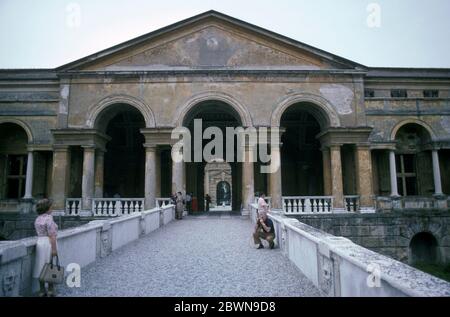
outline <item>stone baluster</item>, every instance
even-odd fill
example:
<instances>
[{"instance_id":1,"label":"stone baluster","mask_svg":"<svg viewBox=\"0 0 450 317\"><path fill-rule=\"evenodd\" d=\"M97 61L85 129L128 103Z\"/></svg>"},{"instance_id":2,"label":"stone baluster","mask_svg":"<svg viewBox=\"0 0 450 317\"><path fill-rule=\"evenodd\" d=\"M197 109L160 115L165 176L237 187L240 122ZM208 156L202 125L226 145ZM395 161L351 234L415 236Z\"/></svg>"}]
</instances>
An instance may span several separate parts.
<instances>
[{"instance_id":1,"label":"stone baluster","mask_svg":"<svg viewBox=\"0 0 450 317\"><path fill-rule=\"evenodd\" d=\"M311 203L311 199L309 198L305 198L305 206L304 211L308 213L312 212L312 208L310 207L312 207Z\"/></svg>"},{"instance_id":2,"label":"stone baluster","mask_svg":"<svg viewBox=\"0 0 450 317\"><path fill-rule=\"evenodd\" d=\"M115 210L113 203L114 202L109 201L107 207L107 215L115 216L116 215Z\"/></svg>"}]
</instances>

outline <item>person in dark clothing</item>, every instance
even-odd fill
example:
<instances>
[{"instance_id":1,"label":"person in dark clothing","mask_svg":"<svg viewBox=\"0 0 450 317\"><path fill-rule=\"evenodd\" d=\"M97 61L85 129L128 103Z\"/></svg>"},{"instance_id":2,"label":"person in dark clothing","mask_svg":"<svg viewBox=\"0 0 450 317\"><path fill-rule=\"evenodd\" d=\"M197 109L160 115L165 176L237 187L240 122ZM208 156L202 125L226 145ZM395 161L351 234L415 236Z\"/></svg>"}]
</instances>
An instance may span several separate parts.
<instances>
[{"instance_id":1,"label":"person in dark clothing","mask_svg":"<svg viewBox=\"0 0 450 317\"><path fill-rule=\"evenodd\" d=\"M271 219L269 219L266 212L260 212L259 215L253 236L255 244L259 244L258 249L264 248L261 239L266 240L269 244L270 249L273 249L274 247L275 232L273 223Z\"/></svg>"},{"instance_id":2,"label":"person in dark clothing","mask_svg":"<svg viewBox=\"0 0 450 317\"><path fill-rule=\"evenodd\" d=\"M205 198L205 211L207 211L208 212L210 207L209 207L211 202L211 198L208 193L207 195L206 193Z\"/></svg>"},{"instance_id":3,"label":"person in dark clothing","mask_svg":"<svg viewBox=\"0 0 450 317\"><path fill-rule=\"evenodd\" d=\"M193 193L187 193L185 197L186 207L188 213L191 213L192 211L192 199Z\"/></svg>"}]
</instances>

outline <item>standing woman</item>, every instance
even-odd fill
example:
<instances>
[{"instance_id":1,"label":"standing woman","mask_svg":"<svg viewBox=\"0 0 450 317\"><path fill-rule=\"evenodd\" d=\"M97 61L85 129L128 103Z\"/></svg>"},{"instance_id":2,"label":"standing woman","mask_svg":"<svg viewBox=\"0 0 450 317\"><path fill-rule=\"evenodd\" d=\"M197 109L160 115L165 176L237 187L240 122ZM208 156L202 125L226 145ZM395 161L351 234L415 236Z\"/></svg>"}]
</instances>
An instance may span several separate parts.
<instances>
[{"instance_id":1,"label":"standing woman","mask_svg":"<svg viewBox=\"0 0 450 317\"><path fill-rule=\"evenodd\" d=\"M183 212L184 210L184 206L183 197L181 192L178 192L176 198L176 219L182 219Z\"/></svg>"},{"instance_id":2,"label":"standing woman","mask_svg":"<svg viewBox=\"0 0 450 317\"><path fill-rule=\"evenodd\" d=\"M38 279L43 268L46 263L50 263L52 257L57 256L57 245L56 240L58 228L53 219L51 207L52 205L52 201L48 199L41 199L36 206L36 210L39 215L36 219L34 225L38 237L36 247L35 263L33 273L33 277ZM48 285L48 292L45 288L45 283L39 281L40 287L39 296L55 296L55 292L54 285L50 283Z\"/></svg>"}]
</instances>

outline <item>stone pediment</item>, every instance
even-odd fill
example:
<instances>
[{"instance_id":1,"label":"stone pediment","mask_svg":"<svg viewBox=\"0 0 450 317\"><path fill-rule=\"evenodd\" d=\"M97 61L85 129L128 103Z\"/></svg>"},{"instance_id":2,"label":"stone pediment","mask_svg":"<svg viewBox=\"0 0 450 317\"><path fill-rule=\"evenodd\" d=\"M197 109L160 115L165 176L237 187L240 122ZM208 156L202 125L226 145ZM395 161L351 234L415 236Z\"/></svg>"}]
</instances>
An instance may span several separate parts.
<instances>
[{"instance_id":1,"label":"stone pediment","mask_svg":"<svg viewBox=\"0 0 450 317\"><path fill-rule=\"evenodd\" d=\"M99 67L105 70L146 70L171 68L222 67L256 68L273 67L284 67L293 66L297 68L314 69L320 69L326 67L319 60L293 52L286 51L267 43L260 43L256 40L237 35L215 26L208 26L196 32L137 53L132 52L127 56L116 61L112 60Z\"/></svg>"},{"instance_id":2,"label":"stone pediment","mask_svg":"<svg viewBox=\"0 0 450 317\"><path fill-rule=\"evenodd\" d=\"M59 70L116 71L139 71L177 69L184 70L203 68L262 69L292 69L296 70L345 69L356 69L359 65L293 40L213 11L211 11L156 31L63 66Z\"/></svg>"}]
</instances>

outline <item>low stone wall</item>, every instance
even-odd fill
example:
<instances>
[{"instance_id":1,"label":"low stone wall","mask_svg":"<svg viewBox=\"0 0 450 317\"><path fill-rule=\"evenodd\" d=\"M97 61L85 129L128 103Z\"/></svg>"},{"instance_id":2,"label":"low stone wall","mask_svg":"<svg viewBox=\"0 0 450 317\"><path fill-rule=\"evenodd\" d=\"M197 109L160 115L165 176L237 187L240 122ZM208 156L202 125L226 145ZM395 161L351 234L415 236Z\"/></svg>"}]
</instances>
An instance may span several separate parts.
<instances>
[{"instance_id":1,"label":"low stone wall","mask_svg":"<svg viewBox=\"0 0 450 317\"><path fill-rule=\"evenodd\" d=\"M16 212L12 213L4 213L0 212L0 240L17 240L34 236L35 234L34 221L38 215L36 213L24 214ZM54 214L53 217L60 230L67 229L86 224L91 221L96 220L104 219L104 217L93 217L91 216L87 217L59 215Z\"/></svg>"},{"instance_id":2,"label":"low stone wall","mask_svg":"<svg viewBox=\"0 0 450 317\"><path fill-rule=\"evenodd\" d=\"M363 214L353 214L311 215L293 216L301 222L336 236L342 236L347 238L357 244L396 259L403 262L409 262L410 258L409 246L411 241L415 234L422 232L429 232L435 237L438 243L438 247L439 261L443 263L450 263L450 212L439 210L405 210L403 211L395 211L387 213Z\"/></svg>"},{"instance_id":3,"label":"low stone wall","mask_svg":"<svg viewBox=\"0 0 450 317\"><path fill-rule=\"evenodd\" d=\"M269 216L274 222L277 238L277 245L283 252L325 295L334 296L450 296L450 283L413 268L405 264L360 246L343 237L337 237L300 222L296 219L286 217L274 210ZM251 218L253 223L257 217L254 204L251 209Z\"/></svg>"},{"instance_id":4,"label":"low stone wall","mask_svg":"<svg viewBox=\"0 0 450 317\"><path fill-rule=\"evenodd\" d=\"M161 227L174 219L175 211L173 204L162 207L117 218L92 221L84 225L74 228L60 231L57 239L60 262L65 267L71 263L76 263L83 267L102 257L108 256L111 252ZM0 292L0 296L29 296L37 290L37 281L32 279L32 270L34 263L36 236L19 240L0 242Z\"/></svg>"}]
</instances>

